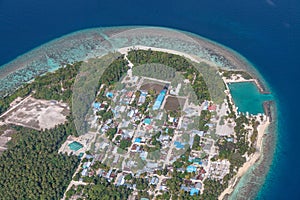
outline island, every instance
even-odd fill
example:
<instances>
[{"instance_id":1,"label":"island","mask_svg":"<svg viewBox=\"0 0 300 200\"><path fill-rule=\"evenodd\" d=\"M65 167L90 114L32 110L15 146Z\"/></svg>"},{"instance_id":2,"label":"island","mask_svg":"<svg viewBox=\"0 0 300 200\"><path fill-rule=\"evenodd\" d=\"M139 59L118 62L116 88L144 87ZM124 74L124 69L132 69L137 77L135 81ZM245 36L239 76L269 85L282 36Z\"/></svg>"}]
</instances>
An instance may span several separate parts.
<instances>
[{"instance_id":1,"label":"island","mask_svg":"<svg viewBox=\"0 0 300 200\"><path fill-rule=\"evenodd\" d=\"M276 122L273 98L263 81L254 71L248 70L246 61L235 57L232 53L216 44L201 39L202 56L177 49L148 44L156 36L149 37L148 29L141 28L143 33L147 32L147 40L136 44L128 38L128 34L139 38L140 29L113 30L109 38L101 41L101 47L106 46L105 53L89 55L84 59L79 59L69 63L59 62L58 55L47 56L47 64L51 61L61 64L54 70L40 70L32 81L17 85L7 83L0 102L0 155L0 197L7 199L148 199L226 199L233 195L235 190L251 168L262 163L266 147L265 142L269 128ZM117 45L125 34L130 44ZM11 80L16 72L21 73L17 71L7 73L4 79ZM184 36L171 31L176 40ZM159 38L165 37L159 28L149 28L159 31ZM189 49L196 52L189 43ZM94 46L89 52L96 51ZM25 70L24 66L18 70Z\"/></svg>"}]
</instances>

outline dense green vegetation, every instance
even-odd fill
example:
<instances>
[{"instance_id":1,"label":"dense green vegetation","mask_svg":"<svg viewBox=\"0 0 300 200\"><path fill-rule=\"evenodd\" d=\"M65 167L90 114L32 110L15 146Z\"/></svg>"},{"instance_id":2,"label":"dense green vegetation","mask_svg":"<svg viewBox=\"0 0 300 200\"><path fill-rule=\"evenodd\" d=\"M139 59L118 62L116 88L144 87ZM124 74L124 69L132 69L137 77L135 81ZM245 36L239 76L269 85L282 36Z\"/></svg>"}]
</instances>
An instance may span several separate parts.
<instances>
[{"instance_id":1,"label":"dense green vegetation","mask_svg":"<svg viewBox=\"0 0 300 200\"><path fill-rule=\"evenodd\" d=\"M157 79L170 81L174 79L176 70L175 69L162 64L156 63L148 63L150 64L146 64L138 66L133 68L133 75L140 76L148 77Z\"/></svg>"},{"instance_id":2,"label":"dense green vegetation","mask_svg":"<svg viewBox=\"0 0 300 200\"><path fill-rule=\"evenodd\" d=\"M219 148L219 156L217 156L221 159L228 159L231 163L230 167L230 171L233 172L233 170L238 168L242 166L246 160L243 156L246 153L250 154L249 149L250 151L248 139L248 130L244 128L244 124L249 124L249 122L247 118L243 115L242 115L236 119L236 125L234 129L236 134L236 138L237 142L236 143L225 141L227 140L221 139L219 140L217 144Z\"/></svg>"},{"instance_id":3,"label":"dense green vegetation","mask_svg":"<svg viewBox=\"0 0 300 200\"><path fill-rule=\"evenodd\" d=\"M3 98L0 99L0 114L4 113L9 107L12 102L18 97L24 97L28 95L31 91L31 85L29 84L27 84L18 89L12 94Z\"/></svg>"},{"instance_id":4,"label":"dense green vegetation","mask_svg":"<svg viewBox=\"0 0 300 200\"><path fill-rule=\"evenodd\" d=\"M202 63L193 63L196 68L200 71L203 76L203 78L206 83L208 87L212 102L213 101L215 102L213 103L219 104L223 103L225 98L226 98L226 95L224 91L226 88L225 84L221 76L219 76L218 72L218 68L216 68L205 63L201 62Z\"/></svg>"},{"instance_id":5,"label":"dense green vegetation","mask_svg":"<svg viewBox=\"0 0 300 200\"><path fill-rule=\"evenodd\" d=\"M122 141L121 139L120 146L118 146L122 149L127 149L127 147L131 146L132 143L131 140L127 140L123 139Z\"/></svg>"},{"instance_id":6,"label":"dense green vegetation","mask_svg":"<svg viewBox=\"0 0 300 200\"><path fill-rule=\"evenodd\" d=\"M106 133L106 136L111 140L112 140L117 132L117 128L109 128Z\"/></svg>"},{"instance_id":7,"label":"dense green vegetation","mask_svg":"<svg viewBox=\"0 0 300 200\"><path fill-rule=\"evenodd\" d=\"M210 119L211 119L211 115L210 111L206 110L202 110L200 115L199 128L200 131L206 131L204 132L208 131L209 127L205 124L209 123Z\"/></svg>"},{"instance_id":8,"label":"dense green vegetation","mask_svg":"<svg viewBox=\"0 0 300 200\"><path fill-rule=\"evenodd\" d=\"M117 187L103 178L97 177L93 177L92 184L90 184L86 186L80 186L82 185L75 187L74 185L66 194L67 199L68 199L74 195L79 195L83 198L80 199L98 200L100 199L103 200L112 200L110 199L119 200L128 199L129 196L131 192L131 190L126 188L125 186L121 186Z\"/></svg>"},{"instance_id":9,"label":"dense green vegetation","mask_svg":"<svg viewBox=\"0 0 300 200\"><path fill-rule=\"evenodd\" d=\"M11 126L15 131L13 138L8 144L8 150L4 151L0 158L0 199L60 199L69 183L76 168L79 163L77 156L69 156L58 153L58 149L65 140L68 135L78 135L71 115L69 116L66 124L58 126L50 130L40 131L30 129L16 126ZM71 106L71 100L73 85L81 64L81 62L76 63L59 69L54 72L49 72L41 76L36 77L34 81L21 87L12 94L0 100L0 114L8 109L10 103L18 97L25 97L30 94L34 97L40 99L55 100L67 102Z\"/></svg>"},{"instance_id":10,"label":"dense green vegetation","mask_svg":"<svg viewBox=\"0 0 300 200\"><path fill-rule=\"evenodd\" d=\"M236 115L233 109L233 107L230 100L228 96L226 97L228 105L230 111L227 111L228 117L228 118L232 118L235 119L236 117Z\"/></svg>"},{"instance_id":11,"label":"dense green vegetation","mask_svg":"<svg viewBox=\"0 0 300 200\"><path fill-rule=\"evenodd\" d=\"M214 199L218 199L218 196L225 190L228 185L228 183L226 182L222 184L221 182L217 180L207 179L204 182L205 188L203 194L201 195L201 199L209 199L213 200Z\"/></svg>"},{"instance_id":12,"label":"dense green vegetation","mask_svg":"<svg viewBox=\"0 0 300 200\"><path fill-rule=\"evenodd\" d=\"M61 100L68 103L71 103L72 89L73 83L74 85L75 78L80 68L81 62L78 62L72 65L68 64L66 67L60 68L54 72L49 72L41 76L36 77L34 81L30 83L26 84L18 89L12 94L4 98L0 99L0 114L6 111L9 107L10 103L18 97L24 97L30 94L34 97L39 99L56 100L60 101Z\"/></svg>"},{"instance_id":13,"label":"dense green vegetation","mask_svg":"<svg viewBox=\"0 0 300 200\"><path fill-rule=\"evenodd\" d=\"M71 105L72 88L75 80L76 76L77 75L81 65L81 62L78 62L73 65L68 65L64 68L60 68L54 72L48 72L47 74L35 78L34 82L32 82L32 86L31 90L34 91L33 96L34 97L39 99L56 100L61 100L68 103Z\"/></svg>"},{"instance_id":14,"label":"dense green vegetation","mask_svg":"<svg viewBox=\"0 0 300 200\"><path fill-rule=\"evenodd\" d=\"M79 163L77 156L70 156L62 154L58 154L58 149L63 142L65 141L66 137L74 132L74 127L71 123L67 123L64 125L60 125L53 129L44 131L40 131L19 127L14 127L18 134L15 134L9 144L9 149L4 152L3 153L0 158L0 199L60 199L69 183L76 168Z\"/></svg>"},{"instance_id":15,"label":"dense green vegetation","mask_svg":"<svg viewBox=\"0 0 300 200\"><path fill-rule=\"evenodd\" d=\"M9 106L12 101L18 97L25 97L33 91L36 91L33 95L34 97L44 99L48 99L63 100L67 99L70 95L70 89L72 85L78 69L80 64L81 63L77 63L73 65L68 65L64 68L60 68L60 69L53 73L48 73L44 75L35 78L34 82L26 84L18 89L12 94L4 98L0 99L0 113L3 113ZM63 88L66 90L62 91L62 89Z\"/></svg>"},{"instance_id":16,"label":"dense green vegetation","mask_svg":"<svg viewBox=\"0 0 300 200\"><path fill-rule=\"evenodd\" d=\"M201 150L200 141L200 136L199 135L195 135L194 137L193 146L192 144L192 149L195 150L200 151Z\"/></svg>"},{"instance_id":17,"label":"dense green vegetation","mask_svg":"<svg viewBox=\"0 0 300 200\"><path fill-rule=\"evenodd\" d=\"M124 59L124 55L122 55L118 57L106 68L99 81L99 88L101 84L110 85L111 85L119 81L124 74L126 73L129 68L127 65L128 64L126 60Z\"/></svg>"},{"instance_id":18,"label":"dense green vegetation","mask_svg":"<svg viewBox=\"0 0 300 200\"><path fill-rule=\"evenodd\" d=\"M153 51L151 49L147 50L133 50L128 53L128 59L136 66L142 65L144 64L155 63L168 66L175 69L176 71L181 72L184 77L190 80L192 86L197 97L199 102L203 102L205 100L210 100L211 98L206 83L203 78L203 77L195 67L183 57L181 56L168 53L165 52ZM170 70L166 67L161 68L166 71L166 74ZM154 68L156 74L160 74L159 69ZM172 72L171 75L176 74Z\"/></svg>"},{"instance_id":19,"label":"dense green vegetation","mask_svg":"<svg viewBox=\"0 0 300 200\"><path fill-rule=\"evenodd\" d=\"M127 62L124 58L124 56L118 53L112 53L103 57L89 60L89 62L84 62L81 67L80 74L75 82L72 101L73 105L73 112L75 119L75 123L80 134L85 133L88 129L89 125L88 125L85 117L91 110L91 105L94 100L101 101L108 101L109 104L109 99L105 97L105 90L118 82L122 76L126 73L128 69ZM104 112L100 115L107 119L111 113L103 116ZM98 94L101 85L104 87Z\"/></svg>"}]
</instances>

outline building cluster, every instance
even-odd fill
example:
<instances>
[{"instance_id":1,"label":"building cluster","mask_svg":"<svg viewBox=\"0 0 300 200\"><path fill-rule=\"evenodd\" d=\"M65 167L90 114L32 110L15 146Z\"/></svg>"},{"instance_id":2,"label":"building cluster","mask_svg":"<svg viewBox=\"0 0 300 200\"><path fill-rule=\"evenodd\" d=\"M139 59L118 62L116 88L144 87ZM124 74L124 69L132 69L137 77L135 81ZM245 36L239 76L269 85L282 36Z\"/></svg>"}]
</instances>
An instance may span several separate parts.
<instances>
[{"instance_id":1,"label":"building cluster","mask_svg":"<svg viewBox=\"0 0 300 200\"><path fill-rule=\"evenodd\" d=\"M98 134L93 147L93 156L88 159L82 166L81 176L85 177L97 175L104 178L118 186L124 185L132 189L136 189L136 184L131 179L143 177L148 184L153 186L155 191L168 191L167 180L171 178L171 174L175 171L186 174L180 189L192 195L198 195L203 192L204 186L203 182L206 178L210 178L220 180L229 172L230 162L225 160L210 161L218 153L213 136L221 118L217 115L224 113L217 106L207 101L203 102L202 105L196 105L189 103L188 96L182 97L177 96L186 83L179 83L174 89L169 83L159 80L149 80L145 77L138 77L134 76L125 78L122 84L122 89L117 90L110 88L104 92L105 98L102 102L96 101L93 104L94 114L91 121L91 125L96 129ZM198 130L198 124L195 119L200 116L202 110L207 110L212 113L212 120L204 125L209 127L208 131ZM101 163L107 167L100 167L96 171L90 169L95 163ZM182 155L190 148L188 159L184 161ZM170 101L175 102L178 98L184 104L170 105ZM112 117L105 119L106 113L112 113ZM196 135L200 137L200 141L195 140ZM177 162L181 162L180 166L175 166ZM165 170L167 172L163 175L160 173Z\"/></svg>"}]
</instances>

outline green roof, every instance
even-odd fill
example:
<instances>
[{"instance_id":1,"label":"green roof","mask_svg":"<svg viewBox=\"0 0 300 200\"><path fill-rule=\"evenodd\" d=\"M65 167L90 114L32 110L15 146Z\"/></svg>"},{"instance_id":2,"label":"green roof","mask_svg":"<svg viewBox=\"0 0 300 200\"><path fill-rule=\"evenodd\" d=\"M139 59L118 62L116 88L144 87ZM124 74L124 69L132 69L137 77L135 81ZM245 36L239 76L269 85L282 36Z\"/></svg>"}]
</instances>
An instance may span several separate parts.
<instances>
[{"instance_id":1,"label":"green roof","mask_svg":"<svg viewBox=\"0 0 300 200\"><path fill-rule=\"evenodd\" d=\"M80 160L84 154L84 153L81 152L78 156L79 158Z\"/></svg>"},{"instance_id":2,"label":"green roof","mask_svg":"<svg viewBox=\"0 0 300 200\"><path fill-rule=\"evenodd\" d=\"M71 150L76 151L82 148L84 146L80 143L75 141L73 142L68 145Z\"/></svg>"}]
</instances>

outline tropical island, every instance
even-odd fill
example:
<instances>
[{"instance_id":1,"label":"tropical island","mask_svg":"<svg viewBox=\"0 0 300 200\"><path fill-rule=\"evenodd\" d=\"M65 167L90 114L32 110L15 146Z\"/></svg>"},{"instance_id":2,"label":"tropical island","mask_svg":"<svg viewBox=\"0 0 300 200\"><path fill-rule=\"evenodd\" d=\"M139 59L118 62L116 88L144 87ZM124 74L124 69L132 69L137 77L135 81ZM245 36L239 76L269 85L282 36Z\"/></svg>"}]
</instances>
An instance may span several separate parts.
<instances>
[{"instance_id":1,"label":"tropical island","mask_svg":"<svg viewBox=\"0 0 300 200\"><path fill-rule=\"evenodd\" d=\"M0 149L1 153L0 160L0 197L7 199L177 199L226 199L233 191L241 178L262 156L263 140L266 130L273 121L271 109L272 102L268 101L269 95L261 81L250 72L244 69L228 69L220 68L210 60L203 59L191 54L169 49L150 46L136 45L119 48L100 56L64 65L55 71L42 74L0 99L0 134L1 140ZM264 104L256 101L255 109L249 110L239 102L237 92L241 87L256 88L258 94L263 96Z\"/></svg>"}]
</instances>

